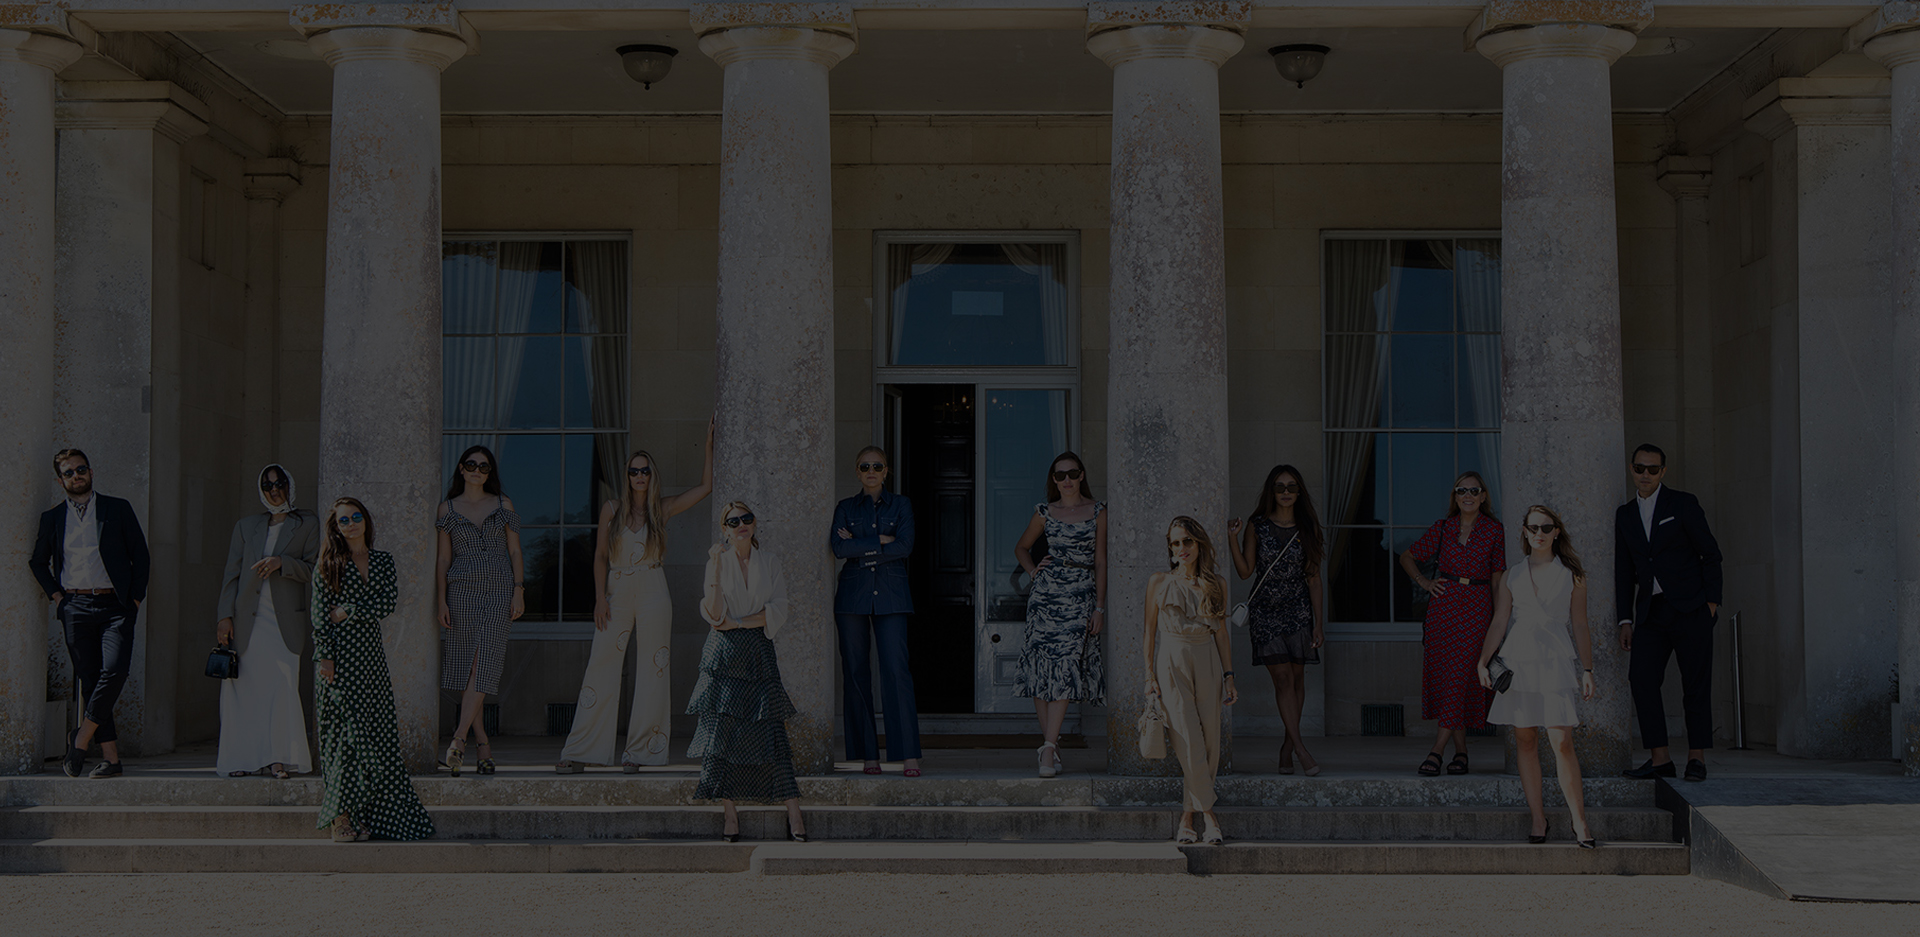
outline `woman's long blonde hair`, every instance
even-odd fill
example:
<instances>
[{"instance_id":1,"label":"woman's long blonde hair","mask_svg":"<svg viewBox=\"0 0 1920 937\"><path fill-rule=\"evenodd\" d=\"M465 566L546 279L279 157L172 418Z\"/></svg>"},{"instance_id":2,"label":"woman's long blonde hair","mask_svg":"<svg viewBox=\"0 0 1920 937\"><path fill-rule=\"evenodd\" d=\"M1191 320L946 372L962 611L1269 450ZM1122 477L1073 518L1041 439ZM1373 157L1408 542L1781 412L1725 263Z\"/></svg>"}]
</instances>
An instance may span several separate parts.
<instances>
[{"instance_id":1,"label":"woman's long blonde hair","mask_svg":"<svg viewBox=\"0 0 1920 937\"><path fill-rule=\"evenodd\" d=\"M647 521L646 547L640 561L656 561L663 558L665 550L665 520L660 498L662 472L655 458L646 450L635 450L624 464L631 469L634 459L645 458L651 471L645 510ZM631 477L623 477L617 481L621 485L616 529L609 532L609 554L611 565L617 566L623 563L622 553L633 503Z\"/></svg>"},{"instance_id":2,"label":"woman's long blonde hair","mask_svg":"<svg viewBox=\"0 0 1920 937\"><path fill-rule=\"evenodd\" d=\"M1217 553L1208 533L1192 516L1181 515L1171 521L1167 530L1169 542L1172 529L1176 527L1184 528L1197 542L1198 548L1194 566L1202 587L1204 606L1200 613L1211 618L1223 617L1226 607L1227 581L1217 570ZM1179 566L1179 562L1169 549L1169 568L1176 571Z\"/></svg>"}]
</instances>

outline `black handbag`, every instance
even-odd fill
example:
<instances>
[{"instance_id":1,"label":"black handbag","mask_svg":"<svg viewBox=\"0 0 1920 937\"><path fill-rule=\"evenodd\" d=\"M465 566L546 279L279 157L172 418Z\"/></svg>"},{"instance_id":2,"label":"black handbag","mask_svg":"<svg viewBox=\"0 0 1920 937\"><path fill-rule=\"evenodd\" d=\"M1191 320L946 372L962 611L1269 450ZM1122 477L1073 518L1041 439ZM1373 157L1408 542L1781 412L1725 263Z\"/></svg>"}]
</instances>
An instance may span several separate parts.
<instances>
[{"instance_id":1,"label":"black handbag","mask_svg":"<svg viewBox=\"0 0 1920 937\"><path fill-rule=\"evenodd\" d=\"M214 646L207 659L204 672L207 677L223 680L236 679L239 675L239 655L228 645L224 643Z\"/></svg>"}]
</instances>

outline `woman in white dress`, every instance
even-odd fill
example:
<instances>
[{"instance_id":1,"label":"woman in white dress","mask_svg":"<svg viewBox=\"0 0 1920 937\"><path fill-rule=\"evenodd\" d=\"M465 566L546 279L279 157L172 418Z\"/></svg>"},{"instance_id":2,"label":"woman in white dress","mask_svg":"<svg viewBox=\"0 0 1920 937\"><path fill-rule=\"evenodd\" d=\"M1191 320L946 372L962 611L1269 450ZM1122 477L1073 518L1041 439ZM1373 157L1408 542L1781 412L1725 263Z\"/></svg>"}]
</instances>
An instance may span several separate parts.
<instances>
[{"instance_id":1,"label":"woman in white dress","mask_svg":"<svg viewBox=\"0 0 1920 937\"><path fill-rule=\"evenodd\" d=\"M217 642L231 646L240 656L239 677L221 682L220 701L221 731L215 770L222 776L239 777L269 769L276 779L313 770L300 691L301 663L310 633L307 612L307 588L320 543L320 523L314 513L294 508L294 481L281 464L270 464L259 475L260 498L267 511L240 519L233 530L218 607Z\"/></svg>"},{"instance_id":2,"label":"woman in white dress","mask_svg":"<svg viewBox=\"0 0 1920 937\"><path fill-rule=\"evenodd\" d=\"M1586 611L1587 587L1583 569L1559 515L1544 505L1532 505L1524 516L1523 547L1527 562L1501 579L1477 669L1480 684L1490 689L1495 686L1489 663L1497 654L1512 673L1511 686L1496 695L1487 716L1487 722L1514 726L1519 770L1532 819L1529 843L1545 843L1549 824L1543 805L1542 772L1538 752L1539 727L1545 726L1555 757L1560 784L1571 815L1577 845L1591 849L1598 845L1589 828L1584 809L1581 773L1572 742L1572 729L1579 724L1575 696L1590 700L1595 696L1592 649Z\"/></svg>"}]
</instances>

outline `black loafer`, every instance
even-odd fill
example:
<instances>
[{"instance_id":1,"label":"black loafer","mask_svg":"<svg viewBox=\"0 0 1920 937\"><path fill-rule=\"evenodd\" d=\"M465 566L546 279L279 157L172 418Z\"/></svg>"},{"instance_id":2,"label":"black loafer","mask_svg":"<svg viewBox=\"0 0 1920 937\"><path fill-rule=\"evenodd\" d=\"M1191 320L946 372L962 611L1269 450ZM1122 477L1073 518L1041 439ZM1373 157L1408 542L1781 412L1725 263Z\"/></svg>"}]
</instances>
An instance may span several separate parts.
<instances>
[{"instance_id":1,"label":"black loafer","mask_svg":"<svg viewBox=\"0 0 1920 937\"><path fill-rule=\"evenodd\" d=\"M1707 778L1707 770L1703 761L1696 759L1690 759L1687 763L1684 774L1685 780L1691 782L1704 782Z\"/></svg>"},{"instance_id":2,"label":"black loafer","mask_svg":"<svg viewBox=\"0 0 1920 937\"><path fill-rule=\"evenodd\" d=\"M121 763L104 761L96 766L89 776L92 779L96 779L121 776L124 772Z\"/></svg>"},{"instance_id":3,"label":"black loafer","mask_svg":"<svg viewBox=\"0 0 1920 937\"><path fill-rule=\"evenodd\" d=\"M1650 779L1658 777L1672 778L1676 777L1677 769L1671 761L1656 766L1650 759L1639 767L1630 769L1623 772L1624 776L1637 779Z\"/></svg>"},{"instance_id":4,"label":"black loafer","mask_svg":"<svg viewBox=\"0 0 1920 937\"><path fill-rule=\"evenodd\" d=\"M69 745L67 753L63 759L63 770L67 776L75 778L80 777L85 766L86 750L74 747L72 743L77 736L77 728L69 736Z\"/></svg>"}]
</instances>

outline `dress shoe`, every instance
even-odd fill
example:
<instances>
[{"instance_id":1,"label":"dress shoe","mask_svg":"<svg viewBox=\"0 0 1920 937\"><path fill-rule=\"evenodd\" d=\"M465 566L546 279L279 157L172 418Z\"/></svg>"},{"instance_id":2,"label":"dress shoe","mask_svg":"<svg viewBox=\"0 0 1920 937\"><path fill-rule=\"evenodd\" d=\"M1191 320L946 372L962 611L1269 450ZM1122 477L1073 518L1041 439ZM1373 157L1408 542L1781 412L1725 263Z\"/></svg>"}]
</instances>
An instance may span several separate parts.
<instances>
[{"instance_id":1,"label":"dress shoe","mask_svg":"<svg viewBox=\"0 0 1920 937\"><path fill-rule=\"evenodd\" d=\"M86 750L74 747L72 743L77 736L77 729L69 735L69 746L63 761L63 769L65 774L70 777L76 778L80 777L85 766Z\"/></svg>"},{"instance_id":2,"label":"dress shoe","mask_svg":"<svg viewBox=\"0 0 1920 937\"><path fill-rule=\"evenodd\" d=\"M1701 782L1706 780L1707 776L1706 766L1702 760L1690 759L1687 763L1684 775L1686 781L1693 782Z\"/></svg>"},{"instance_id":3,"label":"dress shoe","mask_svg":"<svg viewBox=\"0 0 1920 937\"><path fill-rule=\"evenodd\" d=\"M1637 779L1650 779L1658 777L1673 778L1677 773L1676 767L1671 761L1656 765L1650 759L1639 767L1628 769L1623 772L1624 776Z\"/></svg>"},{"instance_id":4,"label":"dress shoe","mask_svg":"<svg viewBox=\"0 0 1920 937\"><path fill-rule=\"evenodd\" d=\"M97 765L89 775L91 779L118 777L124 773L121 763L104 761Z\"/></svg>"}]
</instances>

